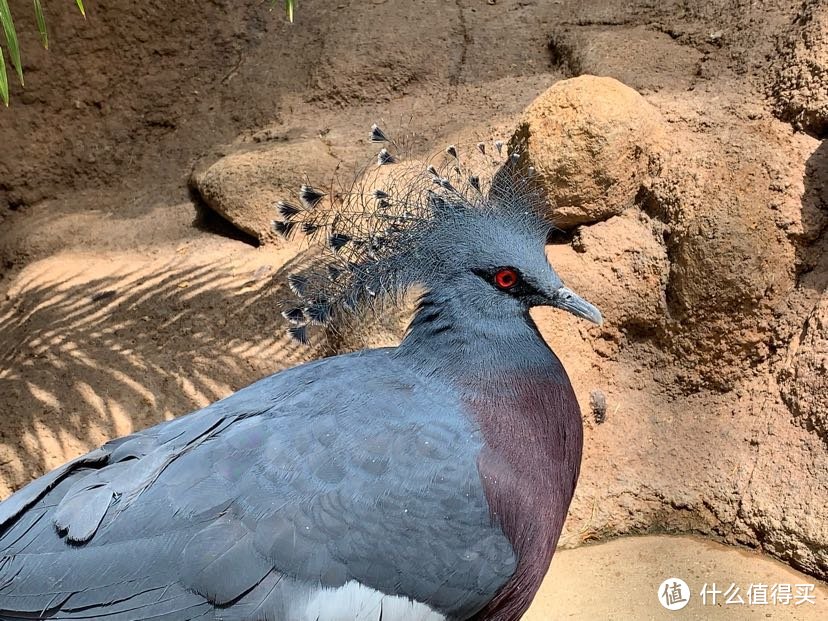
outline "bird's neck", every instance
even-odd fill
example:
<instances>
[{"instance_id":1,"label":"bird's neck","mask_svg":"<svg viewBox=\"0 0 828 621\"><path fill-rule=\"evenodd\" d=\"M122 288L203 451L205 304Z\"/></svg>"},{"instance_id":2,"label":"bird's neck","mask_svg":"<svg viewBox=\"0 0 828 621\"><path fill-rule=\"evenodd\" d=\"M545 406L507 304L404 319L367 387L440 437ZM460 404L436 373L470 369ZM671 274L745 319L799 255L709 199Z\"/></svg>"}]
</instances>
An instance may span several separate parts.
<instances>
[{"instance_id":1,"label":"bird's neck","mask_svg":"<svg viewBox=\"0 0 828 621\"><path fill-rule=\"evenodd\" d=\"M494 309L482 309L477 313L460 299L429 293L422 298L404 339L397 351L397 355L412 363L414 367L425 373L441 375L456 379L467 378L475 383L498 379L512 375L554 373L560 369L560 362L542 338L528 312L505 316L497 314Z\"/></svg>"},{"instance_id":2,"label":"bird's neck","mask_svg":"<svg viewBox=\"0 0 828 621\"><path fill-rule=\"evenodd\" d=\"M543 340L528 314L487 318L485 311L477 316L468 308L460 308L457 300L427 296L416 313L405 339L397 351L418 369L448 383L458 390L464 410L481 434L482 448L476 460L490 510L515 550L519 564L509 582L475 619L517 619L527 609L549 566L577 481L582 449L582 424L577 401L566 373L555 355Z\"/></svg>"}]
</instances>

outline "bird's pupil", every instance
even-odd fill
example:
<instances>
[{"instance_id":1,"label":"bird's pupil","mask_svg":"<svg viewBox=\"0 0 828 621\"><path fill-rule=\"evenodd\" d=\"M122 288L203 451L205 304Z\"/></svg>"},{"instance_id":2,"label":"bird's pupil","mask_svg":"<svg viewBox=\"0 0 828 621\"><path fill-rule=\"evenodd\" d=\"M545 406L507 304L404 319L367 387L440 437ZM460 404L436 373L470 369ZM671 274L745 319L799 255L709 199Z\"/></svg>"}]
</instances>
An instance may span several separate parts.
<instances>
[{"instance_id":1,"label":"bird's pupil","mask_svg":"<svg viewBox=\"0 0 828 621\"><path fill-rule=\"evenodd\" d=\"M516 283L517 277L514 271L506 269L497 272L495 279L498 286L502 288L510 288Z\"/></svg>"}]
</instances>

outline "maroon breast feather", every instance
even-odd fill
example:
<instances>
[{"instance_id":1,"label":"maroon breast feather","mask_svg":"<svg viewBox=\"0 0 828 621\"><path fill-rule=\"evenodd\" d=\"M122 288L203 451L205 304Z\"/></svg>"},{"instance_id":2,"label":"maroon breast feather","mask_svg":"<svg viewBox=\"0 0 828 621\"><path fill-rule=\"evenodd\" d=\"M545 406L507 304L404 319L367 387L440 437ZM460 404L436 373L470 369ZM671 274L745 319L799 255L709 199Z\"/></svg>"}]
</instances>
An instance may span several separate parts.
<instances>
[{"instance_id":1,"label":"maroon breast feather","mask_svg":"<svg viewBox=\"0 0 828 621\"><path fill-rule=\"evenodd\" d=\"M578 479L583 443L583 429L578 403L565 371L560 366L545 374L528 374L490 382L467 405L480 426L485 444L478 460L478 467L493 520L499 524L514 548L518 561L515 573L489 604L474 617L474 621L518 621L527 610L549 567Z\"/></svg>"}]
</instances>

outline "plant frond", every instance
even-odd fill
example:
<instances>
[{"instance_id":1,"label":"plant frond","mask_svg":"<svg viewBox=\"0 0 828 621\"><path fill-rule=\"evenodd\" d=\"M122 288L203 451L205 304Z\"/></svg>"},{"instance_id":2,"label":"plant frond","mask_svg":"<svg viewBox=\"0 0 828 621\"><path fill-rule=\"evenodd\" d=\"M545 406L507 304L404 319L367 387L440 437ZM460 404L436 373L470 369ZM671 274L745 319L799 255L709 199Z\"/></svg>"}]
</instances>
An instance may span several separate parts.
<instances>
[{"instance_id":1,"label":"plant frond","mask_svg":"<svg viewBox=\"0 0 828 621\"><path fill-rule=\"evenodd\" d=\"M0 99L2 99L7 108L9 104L9 93L8 82L3 51L0 47Z\"/></svg>"},{"instance_id":2,"label":"plant frond","mask_svg":"<svg viewBox=\"0 0 828 621\"><path fill-rule=\"evenodd\" d=\"M11 62L17 73L21 85L25 84L24 83L20 53L19 44L9 5L7 0L0 0L0 20L4 33Z\"/></svg>"},{"instance_id":3,"label":"plant frond","mask_svg":"<svg viewBox=\"0 0 828 621\"><path fill-rule=\"evenodd\" d=\"M34 7L37 25L43 47L48 50L49 46L48 34L42 7L40 0L34 0Z\"/></svg>"}]
</instances>

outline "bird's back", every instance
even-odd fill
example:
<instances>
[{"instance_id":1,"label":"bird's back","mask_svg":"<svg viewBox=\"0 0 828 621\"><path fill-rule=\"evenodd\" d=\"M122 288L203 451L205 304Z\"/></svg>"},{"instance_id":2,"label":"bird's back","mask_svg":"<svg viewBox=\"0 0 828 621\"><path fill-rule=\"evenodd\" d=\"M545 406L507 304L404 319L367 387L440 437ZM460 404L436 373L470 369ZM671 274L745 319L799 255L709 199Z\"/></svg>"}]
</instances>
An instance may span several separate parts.
<instances>
[{"instance_id":1,"label":"bird's back","mask_svg":"<svg viewBox=\"0 0 828 621\"><path fill-rule=\"evenodd\" d=\"M32 484L1 504L0 618L113 619L366 619L414 619L467 618L486 604L510 577L516 564L513 549L491 517L476 465L483 437L450 389L433 378L428 381L395 362L386 349L323 360L276 374L198 412L116 441Z\"/></svg>"}]
</instances>

